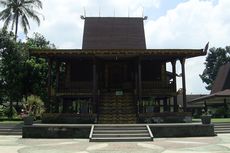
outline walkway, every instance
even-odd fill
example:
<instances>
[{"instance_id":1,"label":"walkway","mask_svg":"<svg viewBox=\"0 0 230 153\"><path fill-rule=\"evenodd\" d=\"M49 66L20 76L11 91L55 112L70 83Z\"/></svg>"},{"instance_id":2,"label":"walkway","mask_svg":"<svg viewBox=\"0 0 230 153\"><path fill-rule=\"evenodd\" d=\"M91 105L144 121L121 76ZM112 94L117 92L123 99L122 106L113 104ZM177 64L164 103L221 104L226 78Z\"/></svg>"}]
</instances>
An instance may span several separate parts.
<instances>
[{"instance_id":1,"label":"walkway","mask_svg":"<svg viewBox=\"0 0 230 153\"><path fill-rule=\"evenodd\" d=\"M103 142L99 143L89 142L88 139L23 139L19 136L4 136L0 135L0 152L3 153L19 153L17 152L24 153L153 153L151 152L158 153L193 153L197 152L202 153L230 153L230 134L220 134L216 137L204 137L182 138L155 138L153 142L111 142L105 143Z\"/></svg>"}]
</instances>

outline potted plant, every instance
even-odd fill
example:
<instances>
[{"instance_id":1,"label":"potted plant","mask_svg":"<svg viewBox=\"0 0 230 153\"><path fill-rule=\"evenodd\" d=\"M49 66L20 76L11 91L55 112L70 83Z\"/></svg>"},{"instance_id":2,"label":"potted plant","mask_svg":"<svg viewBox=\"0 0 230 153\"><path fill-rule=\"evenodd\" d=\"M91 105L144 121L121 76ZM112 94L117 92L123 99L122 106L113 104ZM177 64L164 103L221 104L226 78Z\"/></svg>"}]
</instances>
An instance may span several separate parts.
<instances>
[{"instance_id":1,"label":"potted plant","mask_svg":"<svg viewBox=\"0 0 230 153\"><path fill-rule=\"evenodd\" d=\"M24 114L23 118L24 124L25 125L32 125L34 120L34 116L31 114Z\"/></svg>"},{"instance_id":2,"label":"potted plant","mask_svg":"<svg viewBox=\"0 0 230 153\"><path fill-rule=\"evenodd\" d=\"M208 111L203 111L202 116L201 114L201 118L202 124L210 124L211 122L211 114L208 113Z\"/></svg>"},{"instance_id":3,"label":"potted plant","mask_svg":"<svg viewBox=\"0 0 230 153\"><path fill-rule=\"evenodd\" d=\"M24 124L27 125L32 125L34 120L37 115L39 115L39 112L40 114L43 106L43 102L40 98L40 97L33 95L32 95L23 100L23 105L24 109L22 111L22 115L21 115L24 121Z\"/></svg>"}]
</instances>

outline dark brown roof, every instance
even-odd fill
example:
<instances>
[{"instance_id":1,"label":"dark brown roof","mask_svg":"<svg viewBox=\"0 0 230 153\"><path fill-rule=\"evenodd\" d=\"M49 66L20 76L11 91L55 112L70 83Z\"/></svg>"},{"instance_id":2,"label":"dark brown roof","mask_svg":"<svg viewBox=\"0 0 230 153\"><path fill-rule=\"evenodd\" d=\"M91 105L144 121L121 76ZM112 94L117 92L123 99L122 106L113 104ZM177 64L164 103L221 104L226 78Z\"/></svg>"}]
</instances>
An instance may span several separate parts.
<instances>
[{"instance_id":1,"label":"dark brown roof","mask_svg":"<svg viewBox=\"0 0 230 153\"><path fill-rule=\"evenodd\" d=\"M214 102L218 103L216 99L215 101L215 98L224 99L229 98L230 96L230 89L225 89L227 90L217 92L209 95L194 99L188 102L188 103L192 104L193 103L198 103L210 100L214 100Z\"/></svg>"},{"instance_id":2,"label":"dark brown roof","mask_svg":"<svg viewBox=\"0 0 230 153\"><path fill-rule=\"evenodd\" d=\"M117 17L86 17L85 20L83 39L83 44L82 48L85 49L146 49L145 36L144 31L143 18L139 18Z\"/></svg>"},{"instance_id":3,"label":"dark brown roof","mask_svg":"<svg viewBox=\"0 0 230 153\"><path fill-rule=\"evenodd\" d=\"M221 66L219 70L216 78L213 85L212 89L211 94L221 91L225 90L226 89L230 89L230 63L228 63L226 64Z\"/></svg>"},{"instance_id":4,"label":"dark brown roof","mask_svg":"<svg viewBox=\"0 0 230 153\"><path fill-rule=\"evenodd\" d=\"M31 50L30 51L30 55L35 56L47 58L51 58L74 57L137 57L139 56L153 58L158 58L165 61L175 59L183 58L187 58L205 55L207 53L202 49L105 49L100 49L102 50L94 49L89 49L85 50L77 49L33 49Z\"/></svg>"},{"instance_id":5,"label":"dark brown roof","mask_svg":"<svg viewBox=\"0 0 230 153\"><path fill-rule=\"evenodd\" d=\"M186 101L190 101L194 99L196 99L207 95L203 94L189 94L187 95L186 96ZM177 103L182 106L183 106L183 95L182 94L178 94L177 97ZM190 107L190 105L187 106Z\"/></svg>"}]
</instances>

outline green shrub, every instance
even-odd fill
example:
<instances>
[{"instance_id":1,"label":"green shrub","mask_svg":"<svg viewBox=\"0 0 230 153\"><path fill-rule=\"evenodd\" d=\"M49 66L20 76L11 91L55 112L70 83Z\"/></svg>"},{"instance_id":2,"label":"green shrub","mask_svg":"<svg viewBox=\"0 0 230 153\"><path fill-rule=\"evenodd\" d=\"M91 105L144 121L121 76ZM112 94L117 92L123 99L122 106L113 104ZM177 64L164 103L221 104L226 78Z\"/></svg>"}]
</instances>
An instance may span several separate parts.
<instances>
[{"instance_id":1,"label":"green shrub","mask_svg":"<svg viewBox=\"0 0 230 153\"><path fill-rule=\"evenodd\" d=\"M10 106L6 106L8 107L5 107L4 111L4 115L2 116L7 116L9 119L11 116ZM12 118L17 117L17 112L15 108L13 106L12 108Z\"/></svg>"},{"instance_id":2,"label":"green shrub","mask_svg":"<svg viewBox=\"0 0 230 153\"><path fill-rule=\"evenodd\" d=\"M44 103L39 96L33 95L31 95L27 97L27 99L24 98L23 101L23 106L27 114L28 113L29 115L33 115L36 119L37 118L41 117L41 115L44 111Z\"/></svg>"},{"instance_id":3,"label":"green shrub","mask_svg":"<svg viewBox=\"0 0 230 153\"><path fill-rule=\"evenodd\" d=\"M3 117L5 115L4 112L4 106L2 105L0 105L0 117Z\"/></svg>"}]
</instances>

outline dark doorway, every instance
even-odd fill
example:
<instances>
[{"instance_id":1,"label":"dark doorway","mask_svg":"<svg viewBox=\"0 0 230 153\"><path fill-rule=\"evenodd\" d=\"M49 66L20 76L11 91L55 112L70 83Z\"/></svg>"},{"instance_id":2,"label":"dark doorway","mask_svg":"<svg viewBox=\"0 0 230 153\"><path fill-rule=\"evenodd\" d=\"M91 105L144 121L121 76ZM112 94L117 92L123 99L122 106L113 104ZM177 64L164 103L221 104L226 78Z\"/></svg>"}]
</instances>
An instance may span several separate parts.
<instances>
[{"instance_id":1,"label":"dark doorway","mask_svg":"<svg viewBox=\"0 0 230 153\"><path fill-rule=\"evenodd\" d=\"M110 65L109 64L108 71L108 84L110 89L122 89L122 87L124 80L124 68L123 64L118 63L114 63Z\"/></svg>"}]
</instances>

